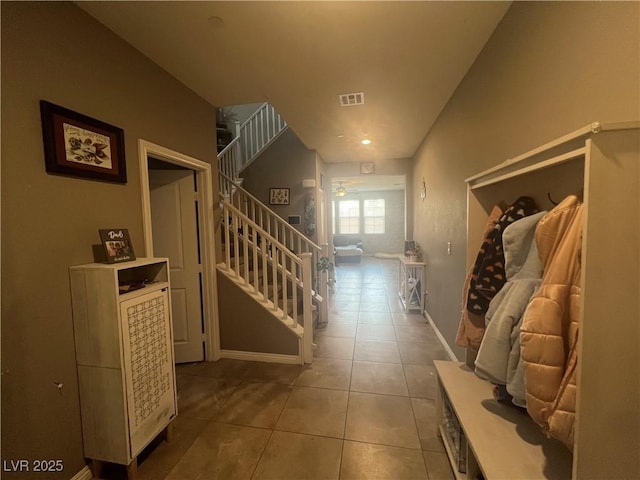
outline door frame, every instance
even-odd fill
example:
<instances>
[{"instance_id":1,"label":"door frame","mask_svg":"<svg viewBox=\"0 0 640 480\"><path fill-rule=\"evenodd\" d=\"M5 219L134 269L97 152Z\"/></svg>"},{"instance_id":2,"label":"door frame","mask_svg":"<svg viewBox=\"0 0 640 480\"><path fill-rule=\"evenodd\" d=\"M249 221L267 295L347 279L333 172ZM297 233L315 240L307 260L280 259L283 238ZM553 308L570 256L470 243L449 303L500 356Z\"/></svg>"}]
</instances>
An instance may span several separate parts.
<instances>
[{"instance_id":1,"label":"door frame","mask_svg":"<svg viewBox=\"0 0 640 480\"><path fill-rule=\"evenodd\" d=\"M138 139L138 148L142 209L144 242L146 255L153 258L153 241L148 162L149 155L171 164L182 166L194 171L197 178L198 219L201 254L202 276L202 294L204 322L205 361L215 361L220 359L220 345L217 291L215 248L214 239L214 201L212 173L212 166L205 162L144 140Z\"/></svg>"}]
</instances>

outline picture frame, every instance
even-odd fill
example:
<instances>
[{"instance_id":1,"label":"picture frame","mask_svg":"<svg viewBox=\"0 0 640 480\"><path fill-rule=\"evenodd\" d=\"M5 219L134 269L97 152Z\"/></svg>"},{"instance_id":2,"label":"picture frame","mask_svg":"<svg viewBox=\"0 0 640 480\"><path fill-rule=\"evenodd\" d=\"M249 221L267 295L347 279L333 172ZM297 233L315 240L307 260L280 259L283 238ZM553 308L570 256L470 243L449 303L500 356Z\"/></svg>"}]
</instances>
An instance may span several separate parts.
<instances>
[{"instance_id":1,"label":"picture frame","mask_svg":"<svg viewBox=\"0 0 640 480\"><path fill-rule=\"evenodd\" d=\"M120 128L92 118L46 101L41 99L40 106L46 170L48 173L118 183L127 183L124 137L124 131Z\"/></svg>"},{"instance_id":2,"label":"picture frame","mask_svg":"<svg viewBox=\"0 0 640 480\"><path fill-rule=\"evenodd\" d=\"M289 205L290 201L289 188L269 188L269 201L270 205Z\"/></svg>"},{"instance_id":3,"label":"picture frame","mask_svg":"<svg viewBox=\"0 0 640 480\"><path fill-rule=\"evenodd\" d=\"M121 228L112 228L110 229L102 229L98 230L101 241L109 264L132 261L136 259L133 245L130 239L128 230Z\"/></svg>"},{"instance_id":4,"label":"picture frame","mask_svg":"<svg viewBox=\"0 0 640 480\"><path fill-rule=\"evenodd\" d=\"M361 162L360 165L360 173L363 174L374 174L375 172L375 163L373 162Z\"/></svg>"}]
</instances>

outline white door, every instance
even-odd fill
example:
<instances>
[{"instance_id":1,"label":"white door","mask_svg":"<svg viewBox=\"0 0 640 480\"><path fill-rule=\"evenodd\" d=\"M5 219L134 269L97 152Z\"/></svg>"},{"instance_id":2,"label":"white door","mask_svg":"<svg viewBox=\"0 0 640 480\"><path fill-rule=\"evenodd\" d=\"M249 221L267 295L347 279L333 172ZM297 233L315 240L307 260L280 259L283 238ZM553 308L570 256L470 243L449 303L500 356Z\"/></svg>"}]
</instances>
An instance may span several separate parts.
<instances>
[{"instance_id":1,"label":"white door","mask_svg":"<svg viewBox=\"0 0 640 480\"><path fill-rule=\"evenodd\" d=\"M171 293L175 355L176 363L199 361L204 360L204 349L203 320L201 296L201 268L199 256L197 210L194 172L190 170L149 170L149 178L154 256L167 257L170 263Z\"/></svg>"}]
</instances>

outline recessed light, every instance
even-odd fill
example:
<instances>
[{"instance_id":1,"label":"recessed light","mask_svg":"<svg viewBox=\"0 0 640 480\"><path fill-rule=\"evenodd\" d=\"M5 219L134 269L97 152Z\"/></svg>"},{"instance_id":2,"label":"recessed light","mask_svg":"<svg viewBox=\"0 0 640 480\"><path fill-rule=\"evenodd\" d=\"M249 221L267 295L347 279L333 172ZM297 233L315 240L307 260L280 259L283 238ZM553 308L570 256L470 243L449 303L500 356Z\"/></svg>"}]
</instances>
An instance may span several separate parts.
<instances>
[{"instance_id":1,"label":"recessed light","mask_svg":"<svg viewBox=\"0 0 640 480\"><path fill-rule=\"evenodd\" d=\"M363 145L367 145L371 144L371 140L367 138L366 138L361 141L361 142Z\"/></svg>"}]
</instances>

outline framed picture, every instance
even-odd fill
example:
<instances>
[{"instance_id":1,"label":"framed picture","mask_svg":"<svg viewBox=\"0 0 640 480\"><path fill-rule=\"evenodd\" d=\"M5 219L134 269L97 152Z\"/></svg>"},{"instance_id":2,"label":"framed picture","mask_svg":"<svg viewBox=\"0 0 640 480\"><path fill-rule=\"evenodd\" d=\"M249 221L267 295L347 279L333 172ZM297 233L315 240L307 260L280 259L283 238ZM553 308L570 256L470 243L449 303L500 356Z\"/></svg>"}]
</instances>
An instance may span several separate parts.
<instances>
[{"instance_id":1,"label":"framed picture","mask_svg":"<svg viewBox=\"0 0 640 480\"><path fill-rule=\"evenodd\" d=\"M121 183L126 183L126 168L123 130L119 128L45 101L41 99L40 104L46 171L50 173Z\"/></svg>"},{"instance_id":2,"label":"framed picture","mask_svg":"<svg viewBox=\"0 0 640 480\"><path fill-rule=\"evenodd\" d=\"M289 205L290 201L289 188L270 188L269 193L269 203L272 205Z\"/></svg>"},{"instance_id":3,"label":"framed picture","mask_svg":"<svg viewBox=\"0 0 640 480\"><path fill-rule=\"evenodd\" d=\"M99 233L103 247L104 247L108 263L117 263L135 260L136 259L132 243L127 229L113 228L115 229L100 229Z\"/></svg>"},{"instance_id":4,"label":"framed picture","mask_svg":"<svg viewBox=\"0 0 640 480\"><path fill-rule=\"evenodd\" d=\"M363 174L371 174L375 173L375 163L373 162L361 162L360 165L360 173Z\"/></svg>"}]
</instances>

